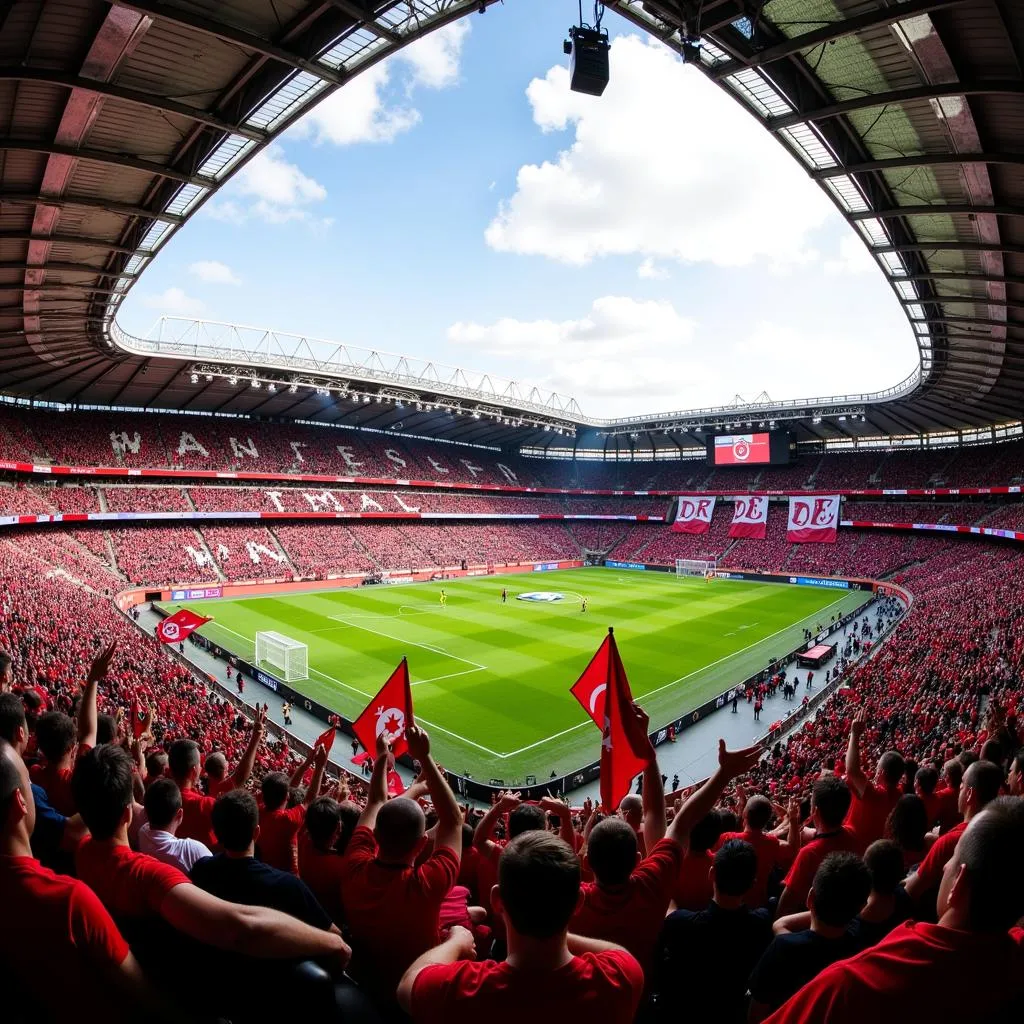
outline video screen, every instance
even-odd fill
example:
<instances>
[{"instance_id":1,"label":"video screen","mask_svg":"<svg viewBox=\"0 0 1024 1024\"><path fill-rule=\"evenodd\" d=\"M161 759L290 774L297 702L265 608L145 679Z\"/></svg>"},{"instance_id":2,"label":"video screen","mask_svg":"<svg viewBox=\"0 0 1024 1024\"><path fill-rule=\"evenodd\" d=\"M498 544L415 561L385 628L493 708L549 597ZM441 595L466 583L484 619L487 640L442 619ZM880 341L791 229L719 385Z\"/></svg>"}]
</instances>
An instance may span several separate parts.
<instances>
[{"instance_id":1,"label":"video screen","mask_svg":"<svg viewBox=\"0 0 1024 1024\"><path fill-rule=\"evenodd\" d=\"M763 464L769 464L771 460L770 433L765 433L719 435L714 438L714 465L719 466Z\"/></svg>"},{"instance_id":2,"label":"video screen","mask_svg":"<svg viewBox=\"0 0 1024 1024\"><path fill-rule=\"evenodd\" d=\"M784 465L790 461L790 436L784 431L767 432L718 435L708 442L708 463L715 466Z\"/></svg>"}]
</instances>

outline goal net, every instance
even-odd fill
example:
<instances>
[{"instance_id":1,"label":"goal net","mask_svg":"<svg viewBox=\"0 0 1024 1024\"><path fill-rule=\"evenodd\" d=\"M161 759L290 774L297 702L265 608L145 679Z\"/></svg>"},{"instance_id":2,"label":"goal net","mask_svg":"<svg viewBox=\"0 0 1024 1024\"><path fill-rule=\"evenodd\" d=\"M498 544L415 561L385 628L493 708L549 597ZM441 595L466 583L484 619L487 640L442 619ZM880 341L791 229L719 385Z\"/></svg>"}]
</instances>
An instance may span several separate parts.
<instances>
[{"instance_id":1,"label":"goal net","mask_svg":"<svg viewBox=\"0 0 1024 1024\"><path fill-rule=\"evenodd\" d=\"M717 571L717 559L704 560L694 559L676 559L676 576L701 577L705 578Z\"/></svg>"},{"instance_id":2,"label":"goal net","mask_svg":"<svg viewBox=\"0 0 1024 1024\"><path fill-rule=\"evenodd\" d=\"M255 659L258 667L271 669L286 682L308 678L308 649L307 645L276 632L264 631L256 633L255 642Z\"/></svg>"}]
</instances>

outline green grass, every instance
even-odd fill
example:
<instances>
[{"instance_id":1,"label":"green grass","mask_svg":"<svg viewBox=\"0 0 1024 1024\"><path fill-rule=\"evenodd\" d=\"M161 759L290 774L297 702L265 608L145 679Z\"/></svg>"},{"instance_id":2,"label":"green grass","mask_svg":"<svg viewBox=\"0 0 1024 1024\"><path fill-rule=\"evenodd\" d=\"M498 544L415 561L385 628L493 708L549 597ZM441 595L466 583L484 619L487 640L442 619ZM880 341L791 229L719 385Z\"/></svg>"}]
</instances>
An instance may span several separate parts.
<instances>
[{"instance_id":1,"label":"green grass","mask_svg":"<svg viewBox=\"0 0 1024 1024\"><path fill-rule=\"evenodd\" d=\"M444 583L448 607L439 607L440 583L341 589L284 596L202 601L182 604L216 619L200 631L214 642L251 661L256 631L272 629L309 645L309 679L293 685L308 696L350 718L358 714L404 654L409 658L416 717L430 730L438 758L450 769L484 779L522 780L524 776L568 772L599 757L600 736L569 691L612 624L633 693L658 727L688 712L802 642L802 629L861 605L869 595L808 587L678 578L666 575L595 568L540 574L467 578ZM515 595L535 589L562 592L566 599L554 605L516 601ZM588 597L588 612L580 612L580 595ZM508 604L499 602L503 586L509 588Z\"/></svg>"}]
</instances>

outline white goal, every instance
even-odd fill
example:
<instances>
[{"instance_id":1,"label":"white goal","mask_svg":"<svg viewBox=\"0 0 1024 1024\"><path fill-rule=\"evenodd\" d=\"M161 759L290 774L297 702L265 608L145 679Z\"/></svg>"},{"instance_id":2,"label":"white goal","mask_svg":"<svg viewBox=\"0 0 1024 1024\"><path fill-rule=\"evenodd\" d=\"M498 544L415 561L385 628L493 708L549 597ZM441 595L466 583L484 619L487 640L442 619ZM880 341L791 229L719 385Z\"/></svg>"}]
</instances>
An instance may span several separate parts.
<instances>
[{"instance_id":1,"label":"white goal","mask_svg":"<svg viewBox=\"0 0 1024 1024\"><path fill-rule=\"evenodd\" d=\"M699 577L706 578L713 574L717 571L717 559L704 560L692 559L676 559L676 576Z\"/></svg>"},{"instance_id":2,"label":"white goal","mask_svg":"<svg viewBox=\"0 0 1024 1024\"><path fill-rule=\"evenodd\" d=\"M307 645L276 632L264 631L256 633L255 642L255 659L257 667L268 668L281 676L285 682L308 679L308 649Z\"/></svg>"}]
</instances>

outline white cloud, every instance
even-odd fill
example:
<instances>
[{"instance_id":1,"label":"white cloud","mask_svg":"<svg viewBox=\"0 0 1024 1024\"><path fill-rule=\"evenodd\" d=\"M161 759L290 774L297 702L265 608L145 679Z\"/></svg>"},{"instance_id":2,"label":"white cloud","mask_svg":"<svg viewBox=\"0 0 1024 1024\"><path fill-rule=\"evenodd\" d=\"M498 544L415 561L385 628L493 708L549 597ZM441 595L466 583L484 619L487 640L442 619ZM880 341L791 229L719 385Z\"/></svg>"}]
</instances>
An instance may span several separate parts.
<instances>
[{"instance_id":1,"label":"white cloud","mask_svg":"<svg viewBox=\"0 0 1024 1024\"><path fill-rule=\"evenodd\" d=\"M827 322L802 329L769 321L756 321L736 336L722 336L679 312L670 301L643 301L621 296L608 296L597 299L581 319L523 321L508 317L489 324L457 322L448 329L448 341L499 372L508 372L579 400L584 411L599 415L624 415L705 407L727 403L739 392L753 394L765 389L772 398L805 397L825 392L848 393L874 390L890 381L879 382L879 365L893 365L893 373L903 367L894 365L892 338L883 333L866 337L855 320L849 324ZM912 368L912 353L906 349L906 373Z\"/></svg>"},{"instance_id":2,"label":"white cloud","mask_svg":"<svg viewBox=\"0 0 1024 1024\"><path fill-rule=\"evenodd\" d=\"M825 260L823 266L826 273L836 275L861 274L872 272L879 272L878 264L859 235L848 232L840 239L837 258Z\"/></svg>"},{"instance_id":3,"label":"white cloud","mask_svg":"<svg viewBox=\"0 0 1024 1024\"><path fill-rule=\"evenodd\" d=\"M637 267L637 274L641 279L658 280L667 280L670 276L669 271L665 268L655 263L652 257L648 257Z\"/></svg>"},{"instance_id":4,"label":"white cloud","mask_svg":"<svg viewBox=\"0 0 1024 1024\"><path fill-rule=\"evenodd\" d=\"M450 326L447 339L455 345L472 349L474 357L515 358L517 367L528 364L539 384L564 394L599 399L601 409L611 402L635 410L639 399L656 403L668 401L678 388L671 369L677 359L688 359L695 330L693 321L679 314L670 302L640 301L628 297L608 296L595 300L587 314L580 319L559 321L543 320L526 322L507 317L489 325L463 321Z\"/></svg>"},{"instance_id":5,"label":"white cloud","mask_svg":"<svg viewBox=\"0 0 1024 1024\"><path fill-rule=\"evenodd\" d=\"M205 309L205 304L199 299L189 296L179 287L168 287L163 293L144 296L142 301L146 307L156 310L165 315L192 316L201 316Z\"/></svg>"},{"instance_id":6,"label":"white cloud","mask_svg":"<svg viewBox=\"0 0 1024 1024\"><path fill-rule=\"evenodd\" d=\"M190 264L188 271L205 283L218 284L241 285L241 279L229 266L219 261L211 260L202 260Z\"/></svg>"},{"instance_id":7,"label":"white cloud","mask_svg":"<svg viewBox=\"0 0 1024 1024\"><path fill-rule=\"evenodd\" d=\"M629 36L616 39L611 49L611 82L601 99L570 92L566 68L553 66L543 79L534 79L526 90L536 124L545 132L574 129L574 141L552 161L521 166L513 196L503 201L484 235L495 250L540 255L571 264L585 264L605 255L636 254L666 260L741 266L762 258L778 265L807 262L814 257L807 237L828 218L832 206L789 155L739 105L659 43Z\"/></svg>"},{"instance_id":8,"label":"white cloud","mask_svg":"<svg viewBox=\"0 0 1024 1024\"><path fill-rule=\"evenodd\" d=\"M254 157L227 187L233 193L249 201L244 203L231 199L219 201L204 208L216 219L232 223L243 223L251 218L277 224L300 220L309 222L313 217L308 207L327 198L327 190L323 185L307 175L296 165L287 161L279 147L272 146Z\"/></svg>"},{"instance_id":9,"label":"white cloud","mask_svg":"<svg viewBox=\"0 0 1024 1024\"><path fill-rule=\"evenodd\" d=\"M384 91L390 80L389 62L382 62L367 69L315 107L296 125L296 135L311 138L318 143L328 142L338 145L348 145L361 142L389 142L418 123L420 119L419 111L410 106L389 105L385 100Z\"/></svg>"},{"instance_id":10,"label":"white cloud","mask_svg":"<svg viewBox=\"0 0 1024 1024\"><path fill-rule=\"evenodd\" d=\"M389 58L364 70L343 87L330 95L299 121L294 130L295 136L338 145L350 145L358 143L388 143L420 122L421 114L410 101L417 87L438 90L457 85L463 44L471 29L467 20L460 20L428 34ZM405 96L401 101L394 97L396 86Z\"/></svg>"},{"instance_id":11,"label":"white cloud","mask_svg":"<svg viewBox=\"0 0 1024 1024\"><path fill-rule=\"evenodd\" d=\"M397 54L396 59L409 64L412 70L412 84L433 89L445 89L459 82L459 68L463 44L470 31L470 22L465 19L460 19L425 36Z\"/></svg>"}]
</instances>

